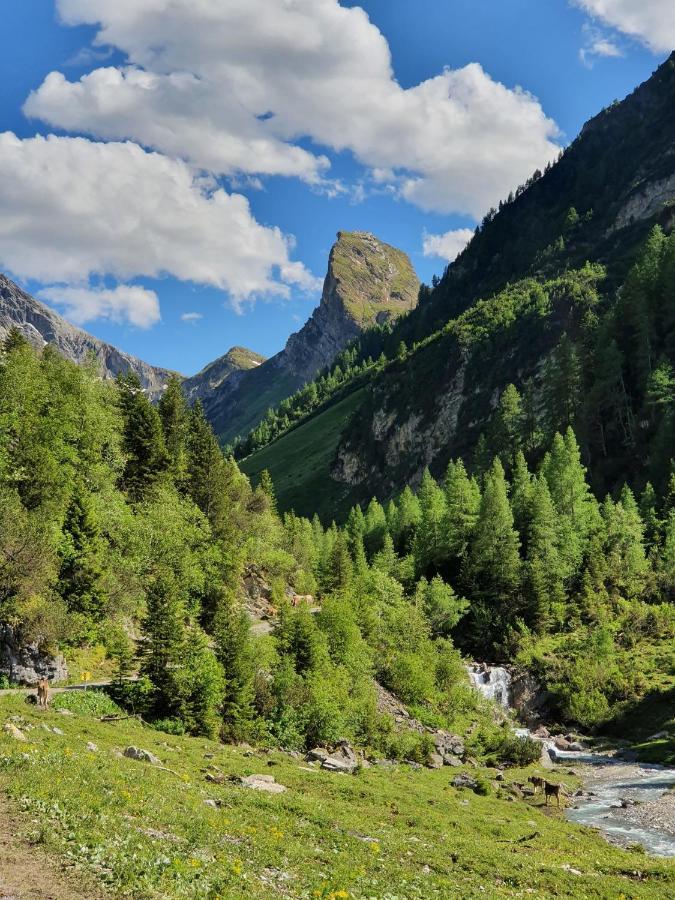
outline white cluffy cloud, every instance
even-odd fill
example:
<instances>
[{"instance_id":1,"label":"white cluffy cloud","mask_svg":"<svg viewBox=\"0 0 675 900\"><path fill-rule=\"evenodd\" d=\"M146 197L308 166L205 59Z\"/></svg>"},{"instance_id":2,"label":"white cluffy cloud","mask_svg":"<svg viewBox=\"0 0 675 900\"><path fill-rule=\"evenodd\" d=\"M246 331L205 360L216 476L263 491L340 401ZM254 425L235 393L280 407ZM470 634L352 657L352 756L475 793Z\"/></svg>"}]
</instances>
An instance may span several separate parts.
<instances>
[{"instance_id":1,"label":"white cluffy cloud","mask_svg":"<svg viewBox=\"0 0 675 900\"><path fill-rule=\"evenodd\" d=\"M291 242L277 228L263 227L253 218L246 197L219 189L199 177L183 162L144 150L132 143L97 143L81 138L48 136L21 140L10 131L0 135L0 264L20 277L48 283L58 282L78 286L97 275L110 275L122 281L138 276L158 277L164 275L220 288L230 293L236 304L254 295L289 295L290 286L315 290L320 284L301 263L289 260ZM125 310L128 296L121 292L115 296Z\"/></svg>"},{"instance_id":2,"label":"white cluffy cloud","mask_svg":"<svg viewBox=\"0 0 675 900\"><path fill-rule=\"evenodd\" d=\"M359 161L409 201L427 210L466 212L477 217L558 153L556 126L533 96L519 88L510 89L495 81L476 63L442 73L405 90L394 78L388 42L360 7L346 8L336 0L160 0L56 0L63 22L98 26L97 47L114 46L127 55L126 66L98 68L74 83L53 71L25 103L26 113L60 128L82 132L108 140L131 139L218 175L290 175L318 185L324 183L329 162L320 148L352 152Z\"/></svg>"},{"instance_id":3,"label":"white cluffy cloud","mask_svg":"<svg viewBox=\"0 0 675 900\"><path fill-rule=\"evenodd\" d=\"M593 67L595 58L615 58L623 56L623 52L616 42L598 29L587 23L582 28L582 33L584 37L584 44L579 51L579 57L583 65L589 68Z\"/></svg>"},{"instance_id":4,"label":"white cluffy cloud","mask_svg":"<svg viewBox=\"0 0 675 900\"><path fill-rule=\"evenodd\" d=\"M181 320L185 322L194 324L203 318L202 314L198 312L186 312L180 315Z\"/></svg>"},{"instance_id":5,"label":"white cluffy cloud","mask_svg":"<svg viewBox=\"0 0 675 900\"><path fill-rule=\"evenodd\" d=\"M575 5L582 8L608 25L644 43L655 53L670 52L675 46L675 2L671 0L571 0Z\"/></svg>"},{"instance_id":6,"label":"white cluffy cloud","mask_svg":"<svg viewBox=\"0 0 675 900\"><path fill-rule=\"evenodd\" d=\"M463 228L448 231L442 234L431 234L425 233L423 239L423 253L425 257L437 257L450 262L454 261L459 254L466 246L474 235L473 229Z\"/></svg>"},{"instance_id":7,"label":"white cluffy cloud","mask_svg":"<svg viewBox=\"0 0 675 900\"><path fill-rule=\"evenodd\" d=\"M64 309L65 314L78 325L97 319L109 319L115 322L127 321L138 328L149 328L161 320L159 301L155 292L138 286L120 285L113 289L97 288L51 286L40 291L40 297Z\"/></svg>"}]
</instances>

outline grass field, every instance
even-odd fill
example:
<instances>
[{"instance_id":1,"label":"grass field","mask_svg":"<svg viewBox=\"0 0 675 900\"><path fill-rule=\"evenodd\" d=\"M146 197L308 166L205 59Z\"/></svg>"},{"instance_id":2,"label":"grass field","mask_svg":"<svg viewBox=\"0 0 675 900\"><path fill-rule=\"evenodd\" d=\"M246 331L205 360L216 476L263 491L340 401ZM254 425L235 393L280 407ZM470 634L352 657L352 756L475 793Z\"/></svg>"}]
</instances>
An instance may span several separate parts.
<instances>
[{"instance_id":1,"label":"grass field","mask_svg":"<svg viewBox=\"0 0 675 900\"><path fill-rule=\"evenodd\" d=\"M0 731L0 786L18 812L25 836L108 887L113 896L144 898L375 898L379 899L492 897L667 898L675 894L675 860L659 860L608 846L597 833L572 825L556 809L542 809L540 800L509 800L492 780L495 771L483 770L489 793L486 797L450 786L459 769L425 770L402 765L386 769L376 765L350 777L312 769L300 756L224 746L205 740L164 735L132 720L103 723L94 717L91 693L85 711L68 718L55 711L41 712L18 697L0 698L0 723L14 716L29 740L23 743ZM225 775L272 774L288 791L274 796L230 783L212 784L204 776L214 766ZM166 769L122 757L120 751L133 744L157 755ZM510 769L505 780L525 780L527 772Z\"/></svg>"},{"instance_id":2,"label":"grass field","mask_svg":"<svg viewBox=\"0 0 675 900\"><path fill-rule=\"evenodd\" d=\"M363 393L362 388L324 410L290 431L271 444L247 458L241 464L242 470L256 481L263 469L268 469L272 477L281 510L293 509L299 515L312 516L315 511L321 516L345 512L349 504L349 486L341 486L333 482L329 484L330 491L326 489L327 473L333 460L340 436L349 417L359 404ZM341 488L344 496L340 499Z\"/></svg>"}]
</instances>

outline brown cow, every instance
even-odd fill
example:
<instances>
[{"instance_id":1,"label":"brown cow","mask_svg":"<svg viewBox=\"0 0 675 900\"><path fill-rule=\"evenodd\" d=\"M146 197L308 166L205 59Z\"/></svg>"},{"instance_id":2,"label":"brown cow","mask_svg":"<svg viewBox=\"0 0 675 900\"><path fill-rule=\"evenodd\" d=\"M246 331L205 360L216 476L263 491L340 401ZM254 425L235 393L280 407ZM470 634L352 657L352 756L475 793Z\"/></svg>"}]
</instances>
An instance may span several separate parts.
<instances>
[{"instance_id":1,"label":"brown cow","mask_svg":"<svg viewBox=\"0 0 675 900\"><path fill-rule=\"evenodd\" d=\"M48 709L50 696L50 689L49 680L46 678L42 678L38 681L37 690L37 702L39 707L44 710Z\"/></svg>"},{"instance_id":2,"label":"brown cow","mask_svg":"<svg viewBox=\"0 0 675 900\"><path fill-rule=\"evenodd\" d=\"M545 804L548 805L549 801L549 797L555 797L557 802L557 806L560 807L560 800L561 796L564 796L564 791L561 784L554 784L547 781L544 781Z\"/></svg>"},{"instance_id":3,"label":"brown cow","mask_svg":"<svg viewBox=\"0 0 675 900\"><path fill-rule=\"evenodd\" d=\"M534 794L536 795L540 789L543 790L545 785L545 779L539 776L530 776L527 781L533 785Z\"/></svg>"}]
</instances>

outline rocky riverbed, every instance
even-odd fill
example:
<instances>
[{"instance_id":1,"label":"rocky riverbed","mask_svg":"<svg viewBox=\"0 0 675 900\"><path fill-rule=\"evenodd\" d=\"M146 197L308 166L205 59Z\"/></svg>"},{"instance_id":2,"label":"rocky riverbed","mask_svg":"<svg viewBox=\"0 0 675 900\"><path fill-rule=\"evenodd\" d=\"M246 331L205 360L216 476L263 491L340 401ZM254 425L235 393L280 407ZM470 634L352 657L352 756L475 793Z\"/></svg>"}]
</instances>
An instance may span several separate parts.
<instances>
[{"instance_id":1,"label":"rocky riverbed","mask_svg":"<svg viewBox=\"0 0 675 900\"><path fill-rule=\"evenodd\" d=\"M611 761L603 762L601 757L593 764L574 765L584 784L584 796L576 798L566 814L570 820L599 829L613 842L625 846L639 843L650 853L661 856L675 856L675 770L651 765Z\"/></svg>"}]
</instances>

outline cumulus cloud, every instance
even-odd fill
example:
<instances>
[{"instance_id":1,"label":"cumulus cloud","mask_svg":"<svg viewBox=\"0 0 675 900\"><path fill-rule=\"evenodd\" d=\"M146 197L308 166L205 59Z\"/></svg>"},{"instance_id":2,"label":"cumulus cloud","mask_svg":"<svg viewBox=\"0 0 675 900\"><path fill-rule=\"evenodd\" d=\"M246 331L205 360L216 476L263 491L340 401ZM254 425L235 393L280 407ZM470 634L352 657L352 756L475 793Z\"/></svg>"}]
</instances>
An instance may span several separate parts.
<instances>
[{"instance_id":1,"label":"cumulus cloud","mask_svg":"<svg viewBox=\"0 0 675 900\"><path fill-rule=\"evenodd\" d=\"M598 29L587 23L582 28L582 32L584 39L584 44L579 51L579 60L588 68L592 68L594 61L596 57L605 58L615 58L623 56L623 52L616 42Z\"/></svg>"},{"instance_id":2,"label":"cumulus cloud","mask_svg":"<svg viewBox=\"0 0 675 900\"><path fill-rule=\"evenodd\" d=\"M264 227L253 218L246 197L230 193L197 176L187 164L129 143L96 143L86 139L50 136L22 140L9 131L0 135L0 264L18 276L48 283L61 282L75 285L87 282L91 276L109 274L122 281L141 275L155 277L170 275L178 279L217 287L229 292L236 305L255 295L288 295L292 285L304 290L317 290L320 284L301 263L290 260L291 241L277 228Z\"/></svg>"},{"instance_id":3,"label":"cumulus cloud","mask_svg":"<svg viewBox=\"0 0 675 900\"><path fill-rule=\"evenodd\" d=\"M180 315L181 320L185 322L194 324L203 318L203 314L196 312L186 312Z\"/></svg>"},{"instance_id":4,"label":"cumulus cloud","mask_svg":"<svg viewBox=\"0 0 675 900\"><path fill-rule=\"evenodd\" d=\"M62 308L67 317L79 325L97 319L108 319L119 323L127 321L134 326L145 329L159 322L161 317L158 297L155 292L138 286L120 285L112 289L63 286L50 286L39 292L40 297Z\"/></svg>"},{"instance_id":5,"label":"cumulus cloud","mask_svg":"<svg viewBox=\"0 0 675 900\"><path fill-rule=\"evenodd\" d=\"M644 43L655 53L670 52L675 45L675 3L671 0L604 0L571 0L574 4L610 26Z\"/></svg>"},{"instance_id":6,"label":"cumulus cloud","mask_svg":"<svg viewBox=\"0 0 675 900\"><path fill-rule=\"evenodd\" d=\"M328 161L319 148L352 152L361 163L407 200L427 210L466 212L477 217L557 154L557 128L530 93L495 82L477 63L447 71L405 90L394 78L388 42L360 7L343 8L337 0L227 0L143 0L56 0L63 22L98 26L96 46L114 46L127 55L126 66L98 68L74 83L53 71L27 100L24 111L53 125L107 139L131 139L219 175L288 175L319 185L325 183Z\"/></svg>"},{"instance_id":7,"label":"cumulus cloud","mask_svg":"<svg viewBox=\"0 0 675 900\"><path fill-rule=\"evenodd\" d=\"M452 262L470 241L474 234L473 230L465 228L448 231L442 234L431 234L425 233L423 239L423 254L427 257L437 257Z\"/></svg>"}]
</instances>

